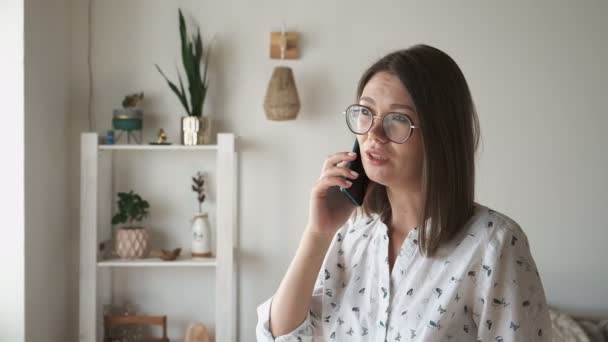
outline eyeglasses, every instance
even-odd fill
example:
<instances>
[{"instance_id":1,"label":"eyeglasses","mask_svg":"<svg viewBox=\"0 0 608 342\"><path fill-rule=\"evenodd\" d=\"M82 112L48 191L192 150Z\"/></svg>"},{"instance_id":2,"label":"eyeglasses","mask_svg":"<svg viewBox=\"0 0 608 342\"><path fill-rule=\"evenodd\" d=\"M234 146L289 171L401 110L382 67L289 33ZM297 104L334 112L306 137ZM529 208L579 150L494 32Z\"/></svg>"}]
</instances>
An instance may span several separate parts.
<instances>
[{"instance_id":1,"label":"eyeglasses","mask_svg":"<svg viewBox=\"0 0 608 342\"><path fill-rule=\"evenodd\" d=\"M382 118L382 126L385 134L388 139L398 144L403 144L409 139L414 129L420 127L414 125L412 120L408 115L400 113L388 113L383 118L378 115L374 115L371 109L363 105L353 104L348 107L343 113L346 118L346 122L349 128L354 134L363 135L369 132L373 125L374 118Z\"/></svg>"}]
</instances>

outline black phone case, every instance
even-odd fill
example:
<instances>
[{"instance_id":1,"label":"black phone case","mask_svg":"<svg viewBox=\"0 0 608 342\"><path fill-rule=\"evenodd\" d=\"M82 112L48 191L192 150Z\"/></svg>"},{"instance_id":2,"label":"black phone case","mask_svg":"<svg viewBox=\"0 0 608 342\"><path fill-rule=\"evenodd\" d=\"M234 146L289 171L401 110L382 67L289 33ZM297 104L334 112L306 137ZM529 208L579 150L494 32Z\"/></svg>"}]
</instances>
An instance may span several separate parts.
<instances>
[{"instance_id":1,"label":"black phone case","mask_svg":"<svg viewBox=\"0 0 608 342\"><path fill-rule=\"evenodd\" d=\"M361 206L365 195L367 186L369 181L362 164L362 159L358 142L358 140L356 140L352 151L357 154L357 158L353 161L349 162L347 165L350 169L358 173L359 177L355 179L347 179L353 183L349 188L340 187L340 191L346 195L356 206Z\"/></svg>"}]
</instances>

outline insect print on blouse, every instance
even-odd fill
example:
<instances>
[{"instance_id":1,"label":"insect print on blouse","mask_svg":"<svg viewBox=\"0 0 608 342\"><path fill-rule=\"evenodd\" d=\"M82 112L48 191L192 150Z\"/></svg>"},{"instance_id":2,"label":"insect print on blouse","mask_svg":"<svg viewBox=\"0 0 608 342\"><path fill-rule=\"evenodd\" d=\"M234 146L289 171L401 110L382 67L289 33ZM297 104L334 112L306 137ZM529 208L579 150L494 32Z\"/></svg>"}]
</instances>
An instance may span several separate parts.
<instances>
[{"instance_id":1,"label":"insect print on blouse","mask_svg":"<svg viewBox=\"0 0 608 342\"><path fill-rule=\"evenodd\" d=\"M504 298L494 298L493 301L493 306L497 306L502 305L503 307L507 307L509 304L510 303L506 303Z\"/></svg>"},{"instance_id":2,"label":"insect print on blouse","mask_svg":"<svg viewBox=\"0 0 608 342\"><path fill-rule=\"evenodd\" d=\"M429 323L430 326L439 330L440 329L441 329L440 321L439 320L436 322L432 320L430 320Z\"/></svg>"},{"instance_id":3,"label":"insect print on blouse","mask_svg":"<svg viewBox=\"0 0 608 342\"><path fill-rule=\"evenodd\" d=\"M513 234L511 241L511 245L515 245L515 244L518 240L518 238L514 235Z\"/></svg>"},{"instance_id":4,"label":"insect print on blouse","mask_svg":"<svg viewBox=\"0 0 608 342\"><path fill-rule=\"evenodd\" d=\"M443 308L441 304L440 304L437 311L441 312L440 313L440 314L444 314L447 310Z\"/></svg>"},{"instance_id":5,"label":"insect print on blouse","mask_svg":"<svg viewBox=\"0 0 608 342\"><path fill-rule=\"evenodd\" d=\"M514 330L512 331L516 331L520 326L519 324L515 324L512 320L510 323L510 328Z\"/></svg>"}]
</instances>

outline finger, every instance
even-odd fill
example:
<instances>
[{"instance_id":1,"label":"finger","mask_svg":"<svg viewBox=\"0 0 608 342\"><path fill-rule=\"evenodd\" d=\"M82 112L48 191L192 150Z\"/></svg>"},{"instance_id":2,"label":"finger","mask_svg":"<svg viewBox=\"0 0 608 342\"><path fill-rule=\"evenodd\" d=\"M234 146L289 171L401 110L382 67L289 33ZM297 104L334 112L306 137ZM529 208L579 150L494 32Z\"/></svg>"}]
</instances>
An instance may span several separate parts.
<instances>
[{"instance_id":1,"label":"finger","mask_svg":"<svg viewBox=\"0 0 608 342\"><path fill-rule=\"evenodd\" d=\"M324 177L318 181L317 186L317 192L321 192L322 193L326 192L329 188L336 186L345 187L343 188L348 188L352 186L352 182L349 181L340 176L326 176L328 177Z\"/></svg>"},{"instance_id":2,"label":"finger","mask_svg":"<svg viewBox=\"0 0 608 342\"><path fill-rule=\"evenodd\" d=\"M340 152L332 155L330 155L326 158L323 166L323 170L326 170L337 165L342 162L346 162L354 160L357 158L357 154L353 152Z\"/></svg>"},{"instance_id":3,"label":"finger","mask_svg":"<svg viewBox=\"0 0 608 342\"><path fill-rule=\"evenodd\" d=\"M356 172L347 167L343 166L339 166L337 167L333 167L327 170L322 173L320 178L326 177L329 176L340 176L352 179L354 179L358 178L359 174Z\"/></svg>"}]
</instances>

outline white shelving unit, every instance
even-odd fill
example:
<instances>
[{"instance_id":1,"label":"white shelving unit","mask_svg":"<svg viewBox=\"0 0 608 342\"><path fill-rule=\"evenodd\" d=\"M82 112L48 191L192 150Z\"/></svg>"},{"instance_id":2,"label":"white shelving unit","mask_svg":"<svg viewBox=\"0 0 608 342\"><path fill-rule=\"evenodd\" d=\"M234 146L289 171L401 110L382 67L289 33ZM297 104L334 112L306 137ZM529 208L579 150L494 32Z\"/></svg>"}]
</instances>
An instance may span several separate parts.
<instances>
[{"instance_id":1,"label":"white shelving unit","mask_svg":"<svg viewBox=\"0 0 608 342\"><path fill-rule=\"evenodd\" d=\"M236 342L236 269L235 260L236 204L237 195L236 180L236 169L237 157L234 134L218 133L218 144L198 146L166 145L99 145L97 133L81 133L80 251L80 288L79 341L85 342L102 341L103 328L102 305L112 302L111 284L112 280L112 269L117 268L147 267L158 268L174 267L209 268L215 269L215 342ZM156 258L133 260L102 260L98 250L99 243L111 236L111 212L113 195L111 186L99 186L111 184L112 170L112 153L120 153L120 151L146 151L164 153L168 151L193 151L193 153L215 153L217 158L216 167L217 180L216 189L216 257L208 259L194 259L183 257L171 262L166 262Z\"/></svg>"}]
</instances>

